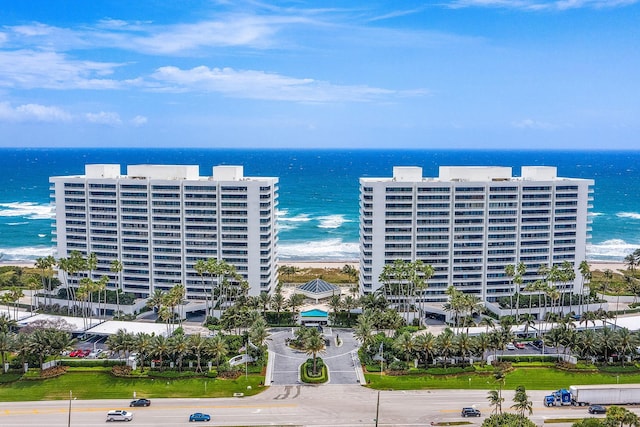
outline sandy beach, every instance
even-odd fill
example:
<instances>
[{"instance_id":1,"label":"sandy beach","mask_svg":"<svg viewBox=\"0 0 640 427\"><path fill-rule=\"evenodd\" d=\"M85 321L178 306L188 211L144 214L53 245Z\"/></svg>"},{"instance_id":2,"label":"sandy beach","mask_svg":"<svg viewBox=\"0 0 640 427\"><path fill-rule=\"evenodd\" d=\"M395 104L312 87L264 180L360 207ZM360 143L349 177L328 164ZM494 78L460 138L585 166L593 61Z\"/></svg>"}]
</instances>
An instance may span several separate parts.
<instances>
[{"instance_id":1,"label":"sandy beach","mask_svg":"<svg viewBox=\"0 0 640 427\"><path fill-rule=\"evenodd\" d=\"M280 261L277 266L292 266L300 269L311 268L342 269L346 264L358 269L360 264L356 261L350 260L344 261L290 261L292 262ZM589 263L591 271L604 271L608 269L615 271L621 270L623 271L627 269L626 265L622 262L596 261L590 261ZM5 261L0 262L0 266L13 266L33 268L34 266L34 262L26 261Z\"/></svg>"}]
</instances>

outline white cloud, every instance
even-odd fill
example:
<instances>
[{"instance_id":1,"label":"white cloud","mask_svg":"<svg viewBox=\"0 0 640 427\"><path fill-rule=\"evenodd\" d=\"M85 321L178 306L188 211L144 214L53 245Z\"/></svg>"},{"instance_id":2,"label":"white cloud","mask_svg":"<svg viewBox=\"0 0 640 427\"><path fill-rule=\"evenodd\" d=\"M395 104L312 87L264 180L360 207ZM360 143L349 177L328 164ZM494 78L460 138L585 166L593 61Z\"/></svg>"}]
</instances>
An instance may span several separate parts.
<instances>
[{"instance_id":1,"label":"white cloud","mask_svg":"<svg viewBox=\"0 0 640 427\"><path fill-rule=\"evenodd\" d=\"M0 121L23 122L70 122L74 117L69 113L58 107L52 106L47 106L36 104L26 104L18 106L14 108L7 102L2 102L0 105Z\"/></svg>"},{"instance_id":2,"label":"white cloud","mask_svg":"<svg viewBox=\"0 0 640 427\"><path fill-rule=\"evenodd\" d=\"M147 117L142 116L138 115L131 119L130 122L132 125L137 127L145 125L148 121Z\"/></svg>"},{"instance_id":3,"label":"white cloud","mask_svg":"<svg viewBox=\"0 0 640 427\"><path fill-rule=\"evenodd\" d=\"M273 15L223 14L214 20L204 20L199 22L168 25L158 25L148 21L139 21L131 22L114 19L104 19L92 27L67 28L55 27L36 22L31 24L5 27L15 45L20 47L31 46L35 48L47 47L58 51L63 50L106 47L153 54L182 56L207 47L237 47L268 48L276 45L281 48L281 43L276 43L273 36L284 27L291 25L308 25L313 21L302 16Z\"/></svg>"},{"instance_id":4,"label":"white cloud","mask_svg":"<svg viewBox=\"0 0 640 427\"><path fill-rule=\"evenodd\" d=\"M84 116L87 121L91 123L98 124L113 126L121 125L122 121L117 113L111 112L100 112L98 113L85 113Z\"/></svg>"},{"instance_id":5,"label":"white cloud","mask_svg":"<svg viewBox=\"0 0 640 427\"><path fill-rule=\"evenodd\" d=\"M118 113L101 111L96 113L89 112L77 114L73 114L58 106L50 106L32 103L13 106L8 102L0 102L0 122L41 123L87 123L99 125L118 126L124 123ZM132 126L144 126L147 122L147 118L141 115L138 115L127 121Z\"/></svg>"},{"instance_id":6,"label":"white cloud","mask_svg":"<svg viewBox=\"0 0 640 427\"><path fill-rule=\"evenodd\" d=\"M513 122L512 125L517 128L526 129L534 129L547 130L551 130L557 127L552 124L527 118L516 122Z\"/></svg>"},{"instance_id":7,"label":"white cloud","mask_svg":"<svg viewBox=\"0 0 640 427\"><path fill-rule=\"evenodd\" d=\"M584 8L602 9L606 8L623 7L637 3L640 0L453 0L447 5L452 8L485 7L530 10L564 10Z\"/></svg>"},{"instance_id":8,"label":"white cloud","mask_svg":"<svg viewBox=\"0 0 640 427\"><path fill-rule=\"evenodd\" d=\"M66 55L53 52L45 52L29 50L19 50L15 51L0 51L0 86L15 88L78 89L114 89L122 87L125 83L103 77L111 74L121 64L68 59Z\"/></svg>"},{"instance_id":9,"label":"white cloud","mask_svg":"<svg viewBox=\"0 0 640 427\"><path fill-rule=\"evenodd\" d=\"M368 101L395 96L411 96L424 95L425 91L411 91L401 92L364 86L341 86L306 78L295 78L261 71L249 70L237 70L230 68L209 68L205 66L196 67L189 70L185 70L172 66L166 66L158 69L151 77L167 86L162 90L181 92L188 91L196 91L217 92L231 97L253 99L305 102L315 102Z\"/></svg>"}]
</instances>

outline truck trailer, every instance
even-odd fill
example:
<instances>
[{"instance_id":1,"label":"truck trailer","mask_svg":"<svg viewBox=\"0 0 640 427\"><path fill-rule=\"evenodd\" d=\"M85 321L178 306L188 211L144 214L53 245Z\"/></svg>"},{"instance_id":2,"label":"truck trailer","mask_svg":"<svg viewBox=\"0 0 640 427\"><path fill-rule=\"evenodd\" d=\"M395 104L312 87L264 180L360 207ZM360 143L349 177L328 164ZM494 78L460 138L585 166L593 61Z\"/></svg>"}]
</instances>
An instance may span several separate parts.
<instances>
[{"instance_id":1,"label":"truck trailer","mask_svg":"<svg viewBox=\"0 0 640 427\"><path fill-rule=\"evenodd\" d=\"M568 405L585 406L598 404L601 405L631 405L640 403L640 384L611 384L609 385L580 385L570 386L568 390L562 389L553 392L544 398L544 404L547 406L555 406Z\"/></svg>"}]
</instances>

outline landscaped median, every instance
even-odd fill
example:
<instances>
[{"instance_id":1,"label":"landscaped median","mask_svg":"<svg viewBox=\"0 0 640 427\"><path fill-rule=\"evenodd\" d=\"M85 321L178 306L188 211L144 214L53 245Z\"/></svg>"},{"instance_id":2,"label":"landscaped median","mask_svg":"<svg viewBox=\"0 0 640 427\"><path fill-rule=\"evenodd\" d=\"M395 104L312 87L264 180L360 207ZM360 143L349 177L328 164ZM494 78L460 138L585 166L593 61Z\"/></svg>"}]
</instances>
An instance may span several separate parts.
<instances>
[{"instance_id":1,"label":"landscaped median","mask_svg":"<svg viewBox=\"0 0 640 427\"><path fill-rule=\"evenodd\" d=\"M0 401L24 401L69 399L69 391L73 391L73 396L79 399L130 399L134 394L149 398L203 398L230 397L240 392L247 396L259 393L263 390L264 376L259 374L242 375L235 379L221 379L204 376L179 378L188 374L170 371L156 372L143 376L120 377L113 375L111 367L69 367L63 375L48 379L36 379L38 370L32 370L30 374L14 381L0 384Z\"/></svg>"},{"instance_id":2,"label":"landscaped median","mask_svg":"<svg viewBox=\"0 0 640 427\"><path fill-rule=\"evenodd\" d=\"M636 366L633 371L628 367L620 372L606 367L599 369L592 365L579 366L570 370L559 367L552 363L545 362L535 363L524 362L511 364L510 368L504 370L505 376L504 389L514 389L518 386L523 386L528 390L553 390L563 386L586 384L623 384L640 383L640 367ZM368 387L383 390L388 389L403 390L438 389L495 389L494 368L490 366L476 366L471 369L467 367L463 368L457 367L410 370L400 375L387 372L382 374L374 372L365 373Z\"/></svg>"}]
</instances>

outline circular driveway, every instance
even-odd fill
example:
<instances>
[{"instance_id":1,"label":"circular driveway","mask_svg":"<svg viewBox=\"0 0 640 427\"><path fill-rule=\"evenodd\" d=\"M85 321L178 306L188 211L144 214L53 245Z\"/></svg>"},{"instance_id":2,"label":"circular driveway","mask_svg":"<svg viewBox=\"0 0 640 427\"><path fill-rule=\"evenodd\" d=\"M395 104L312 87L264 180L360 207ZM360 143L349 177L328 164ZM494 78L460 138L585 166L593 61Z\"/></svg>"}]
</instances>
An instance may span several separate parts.
<instances>
[{"instance_id":1,"label":"circular driveway","mask_svg":"<svg viewBox=\"0 0 640 427\"><path fill-rule=\"evenodd\" d=\"M318 354L323 360L328 369L329 375L329 381L324 384L358 385L365 379L357 355L357 351L360 343L355 339L351 330L329 328L325 327L322 332L327 344L324 353ZM267 383L274 385L293 385L300 384L299 373L300 365L306 361L309 357L305 352L293 349L286 345L285 340L295 338L295 328L273 328L268 343L270 354L269 364L271 369L267 369ZM338 347L338 337L341 342Z\"/></svg>"}]
</instances>

